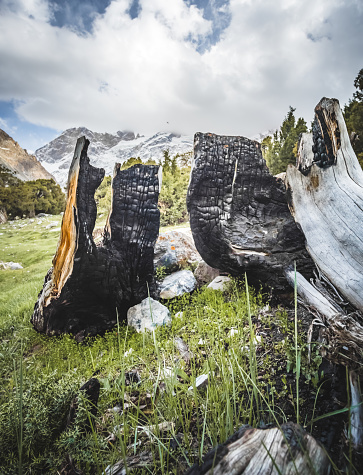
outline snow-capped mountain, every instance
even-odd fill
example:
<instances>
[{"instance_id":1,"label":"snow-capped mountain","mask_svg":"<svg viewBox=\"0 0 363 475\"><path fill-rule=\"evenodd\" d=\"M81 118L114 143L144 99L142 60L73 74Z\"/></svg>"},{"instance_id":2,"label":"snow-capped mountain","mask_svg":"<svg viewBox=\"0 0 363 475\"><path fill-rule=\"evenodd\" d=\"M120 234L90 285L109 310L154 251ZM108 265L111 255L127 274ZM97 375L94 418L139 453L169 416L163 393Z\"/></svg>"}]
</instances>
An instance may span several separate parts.
<instances>
[{"instance_id":1,"label":"snow-capped mountain","mask_svg":"<svg viewBox=\"0 0 363 475\"><path fill-rule=\"evenodd\" d=\"M66 130L58 137L36 151L35 155L42 164L55 178L60 185L65 186L67 182L69 167L71 163L76 143L78 137L85 136L91 141L88 150L88 155L92 165L104 168L107 175L112 175L115 163L122 163L132 157L139 157L144 161L151 159L157 161L162 158L164 150L168 150L171 156L191 151L193 147L193 136L183 136L171 133L157 133L151 136L141 136L128 131L118 132L114 134L93 132L84 127L79 127Z\"/></svg>"}]
</instances>

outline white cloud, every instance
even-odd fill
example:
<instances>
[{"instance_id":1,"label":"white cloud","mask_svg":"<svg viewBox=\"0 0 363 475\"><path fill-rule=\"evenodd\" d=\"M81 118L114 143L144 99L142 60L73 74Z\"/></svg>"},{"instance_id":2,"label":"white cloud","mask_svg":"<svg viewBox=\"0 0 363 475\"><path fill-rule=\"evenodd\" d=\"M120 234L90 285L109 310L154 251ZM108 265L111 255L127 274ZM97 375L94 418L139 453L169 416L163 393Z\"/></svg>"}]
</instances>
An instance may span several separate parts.
<instances>
[{"instance_id":1,"label":"white cloud","mask_svg":"<svg viewBox=\"0 0 363 475\"><path fill-rule=\"evenodd\" d=\"M0 21L0 100L19 100L18 112L25 120L58 129L81 125L100 131L129 128L136 131L151 132L165 129L168 121L172 130L190 133L200 130L234 134L249 135L279 126L290 105L297 107L297 113L310 120L313 114L313 108L323 95L337 97L343 103L352 95L354 78L363 65L362 48L362 9L356 0L274 0L230 0L231 23L223 33L219 42L202 55L197 52L197 41L210 35L211 24L195 6L188 6L181 0L143 0L141 14L132 21L127 11L131 3L127 0L113 0L104 14L96 17L92 33L83 37L66 28L57 28L49 24L49 7L45 0L19 1L1 12Z\"/></svg>"},{"instance_id":2,"label":"white cloud","mask_svg":"<svg viewBox=\"0 0 363 475\"><path fill-rule=\"evenodd\" d=\"M49 4L47 0L2 0L2 4L1 7L4 11L13 12L18 15L31 17L37 20L43 21L47 21L50 19L52 11Z\"/></svg>"}]
</instances>

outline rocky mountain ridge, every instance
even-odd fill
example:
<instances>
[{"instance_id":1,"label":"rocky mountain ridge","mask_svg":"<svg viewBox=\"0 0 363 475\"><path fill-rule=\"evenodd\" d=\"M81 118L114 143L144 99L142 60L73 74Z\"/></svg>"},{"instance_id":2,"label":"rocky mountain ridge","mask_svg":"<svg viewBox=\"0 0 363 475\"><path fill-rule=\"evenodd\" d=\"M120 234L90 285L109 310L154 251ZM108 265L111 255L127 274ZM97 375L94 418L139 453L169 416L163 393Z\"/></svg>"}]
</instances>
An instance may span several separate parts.
<instances>
[{"instance_id":1,"label":"rocky mountain ridge","mask_svg":"<svg viewBox=\"0 0 363 475\"><path fill-rule=\"evenodd\" d=\"M23 181L27 181L41 179L55 179L38 160L34 155L31 155L24 149L11 137L4 131L0 128L0 167L3 167L8 170L14 176Z\"/></svg>"},{"instance_id":2,"label":"rocky mountain ridge","mask_svg":"<svg viewBox=\"0 0 363 475\"><path fill-rule=\"evenodd\" d=\"M162 132L147 136L136 134L130 131L119 131L114 134L94 132L84 127L79 127L66 130L59 136L35 152L36 157L49 172L53 174L59 184L66 186L69 167L72 160L75 146L78 137L84 136L90 140L88 152L92 165L104 168L107 175L112 175L115 163L122 163L132 157L140 157L144 162L150 159L157 161L163 157L164 150L169 150L171 156L191 151L193 147L193 136L184 136L172 133Z\"/></svg>"}]
</instances>

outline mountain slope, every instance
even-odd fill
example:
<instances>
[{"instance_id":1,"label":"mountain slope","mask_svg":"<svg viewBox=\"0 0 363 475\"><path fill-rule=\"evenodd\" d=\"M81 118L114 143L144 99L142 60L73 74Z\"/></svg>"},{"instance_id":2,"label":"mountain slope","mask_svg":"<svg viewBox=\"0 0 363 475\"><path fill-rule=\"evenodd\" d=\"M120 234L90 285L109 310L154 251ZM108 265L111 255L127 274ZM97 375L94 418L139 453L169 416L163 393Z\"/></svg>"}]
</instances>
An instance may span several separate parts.
<instances>
[{"instance_id":1,"label":"mountain slope","mask_svg":"<svg viewBox=\"0 0 363 475\"><path fill-rule=\"evenodd\" d=\"M140 136L128 131L120 131L115 134L94 132L84 127L79 127L66 130L58 137L40 149L36 150L35 155L47 170L54 175L58 183L65 186L67 181L69 167L72 159L77 138L81 136L86 136L90 141L90 146L88 150L88 154L92 165L99 167L105 168L106 175L112 175L115 163L122 163L132 157L140 157L144 162L149 159L158 160L162 158L164 150L169 150L171 156L184 153L192 150L193 146L193 136L185 136L169 133L157 133L151 136Z\"/></svg>"},{"instance_id":2,"label":"mountain slope","mask_svg":"<svg viewBox=\"0 0 363 475\"><path fill-rule=\"evenodd\" d=\"M23 181L27 181L41 179L55 179L41 164L34 155L28 154L26 150L22 149L17 142L12 139L7 133L0 129L0 167L4 167L16 177Z\"/></svg>"}]
</instances>

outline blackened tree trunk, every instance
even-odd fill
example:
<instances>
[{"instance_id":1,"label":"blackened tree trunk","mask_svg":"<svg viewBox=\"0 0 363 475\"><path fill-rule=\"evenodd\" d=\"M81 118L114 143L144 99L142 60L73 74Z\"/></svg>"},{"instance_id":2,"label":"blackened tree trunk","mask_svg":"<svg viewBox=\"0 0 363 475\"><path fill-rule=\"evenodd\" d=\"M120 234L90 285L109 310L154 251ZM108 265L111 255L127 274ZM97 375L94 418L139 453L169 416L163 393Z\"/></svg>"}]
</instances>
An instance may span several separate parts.
<instances>
[{"instance_id":1,"label":"blackened tree trunk","mask_svg":"<svg viewBox=\"0 0 363 475\"><path fill-rule=\"evenodd\" d=\"M314 266L305 249L305 241L303 233L299 230L288 208L284 183L271 175L262 156L259 143L245 138L196 133L194 145L194 160L187 200L191 228L196 246L203 259L211 266L234 275L242 275L247 271L250 283L263 282L279 290L287 287L283 271L290 264L296 261L299 268L303 273L309 273Z\"/></svg>"},{"instance_id":2,"label":"blackened tree trunk","mask_svg":"<svg viewBox=\"0 0 363 475\"><path fill-rule=\"evenodd\" d=\"M87 156L88 140L83 137L78 139L69 174L67 203L62 223L61 232L56 254L53 260L53 266L46 276L43 288L35 305L32 322L36 330L50 334L73 333L79 339L105 331L115 325L118 313L120 320L124 319L129 307L138 303L154 291L153 270L153 251L159 228L159 212L157 205L159 190L158 167L139 165L123 171L116 164L113 185L112 209L106 226L104 244L96 247L92 237L97 213L94 193L104 177L104 170L91 166Z\"/></svg>"}]
</instances>

